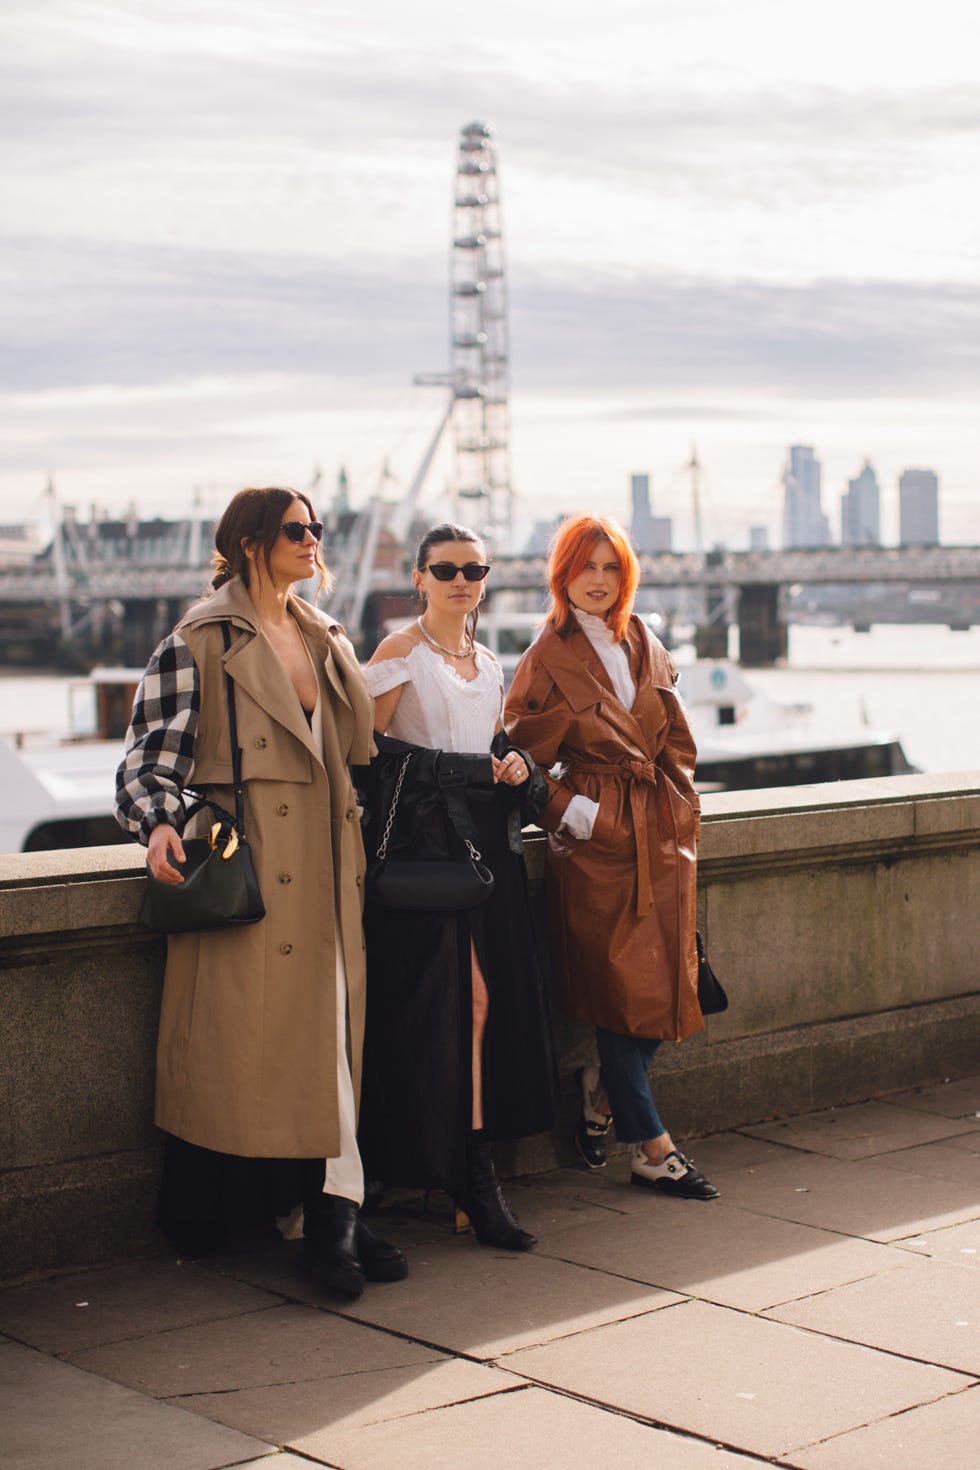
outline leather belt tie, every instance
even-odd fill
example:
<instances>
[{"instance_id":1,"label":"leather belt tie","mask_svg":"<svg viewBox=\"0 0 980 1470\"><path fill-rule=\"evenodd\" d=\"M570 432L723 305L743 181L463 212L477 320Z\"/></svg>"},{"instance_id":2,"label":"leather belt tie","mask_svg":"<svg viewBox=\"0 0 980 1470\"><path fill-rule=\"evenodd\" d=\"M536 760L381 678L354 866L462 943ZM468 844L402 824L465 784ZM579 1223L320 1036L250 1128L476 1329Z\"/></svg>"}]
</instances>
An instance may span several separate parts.
<instances>
[{"instance_id":1,"label":"leather belt tie","mask_svg":"<svg viewBox=\"0 0 980 1470\"><path fill-rule=\"evenodd\" d=\"M645 917L653 911L653 889L649 831L646 819L644 786L651 786L657 789L658 807L663 809L665 797L668 812L670 811L669 794L660 778L662 774L654 760L633 760L611 763L571 763L570 770L575 773L587 773L617 779L627 783L637 854L637 885L636 912L638 917Z\"/></svg>"}]
</instances>

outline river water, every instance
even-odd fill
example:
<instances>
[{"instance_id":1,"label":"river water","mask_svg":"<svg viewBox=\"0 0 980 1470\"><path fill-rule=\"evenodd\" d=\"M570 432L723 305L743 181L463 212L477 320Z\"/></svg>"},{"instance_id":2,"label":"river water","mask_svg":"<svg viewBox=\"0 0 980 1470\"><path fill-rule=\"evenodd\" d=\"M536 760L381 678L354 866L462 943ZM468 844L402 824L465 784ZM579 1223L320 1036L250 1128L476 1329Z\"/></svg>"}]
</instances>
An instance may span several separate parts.
<instances>
[{"instance_id":1,"label":"river water","mask_svg":"<svg viewBox=\"0 0 980 1470\"><path fill-rule=\"evenodd\" d=\"M788 662L781 668L748 671L746 678L763 692L780 699L809 701L813 707L811 727L826 732L849 730L862 725L899 734L910 761L925 771L980 771L980 627L963 633L926 625L876 626L866 635L848 629L793 625L790 629ZM91 705L78 677L0 671L0 736L18 731L66 733L71 726L84 729L91 718Z\"/></svg>"}]
</instances>

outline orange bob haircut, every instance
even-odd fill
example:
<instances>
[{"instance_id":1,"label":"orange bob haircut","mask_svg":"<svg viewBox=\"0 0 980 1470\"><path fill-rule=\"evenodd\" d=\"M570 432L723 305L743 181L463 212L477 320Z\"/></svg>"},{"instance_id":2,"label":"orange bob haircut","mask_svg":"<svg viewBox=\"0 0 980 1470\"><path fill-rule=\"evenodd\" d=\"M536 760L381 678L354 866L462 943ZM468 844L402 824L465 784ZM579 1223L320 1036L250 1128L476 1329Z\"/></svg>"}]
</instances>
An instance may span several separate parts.
<instances>
[{"instance_id":1,"label":"orange bob haircut","mask_svg":"<svg viewBox=\"0 0 980 1470\"><path fill-rule=\"evenodd\" d=\"M581 515L567 518L559 528L551 547L548 566L549 586L551 597L546 619L560 636L564 636L574 617L567 590L568 584L582 572L591 558L598 540L606 539L611 545L620 564L621 578L618 596L605 618L617 641L624 640L639 581L639 564L624 528L613 518Z\"/></svg>"}]
</instances>

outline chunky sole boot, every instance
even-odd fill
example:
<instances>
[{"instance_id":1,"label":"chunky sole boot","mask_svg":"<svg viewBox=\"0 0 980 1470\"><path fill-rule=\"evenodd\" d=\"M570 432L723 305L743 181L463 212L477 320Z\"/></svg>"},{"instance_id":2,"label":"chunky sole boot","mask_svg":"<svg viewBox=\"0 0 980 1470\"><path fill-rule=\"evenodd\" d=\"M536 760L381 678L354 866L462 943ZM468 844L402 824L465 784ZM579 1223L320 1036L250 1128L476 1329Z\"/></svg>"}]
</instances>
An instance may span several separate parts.
<instances>
[{"instance_id":1,"label":"chunky sole boot","mask_svg":"<svg viewBox=\"0 0 980 1470\"><path fill-rule=\"evenodd\" d=\"M320 1195L308 1213L305 1227L304 1260L317 1284L337 1293L353 1298L361 1296L365 1286L366 1273L357 1249L358 1205L340 1196Z\"/></svg>"},{"instance_id":2,"label":"chunky sole boot","mask_svg":"<svg viewBox=\"0 0 980 1470\"><path fill-rule=\"evenodd\" d=\"M453 1194L454 1203L466 1213L479 1240L488 1246L515 1251L529 1251L538 1243L535 1237L521 1228L503 1197L495 1171L489 1146L484 1140L471 1138L467 1151L468 1186L466 1191Z\"/></svg>"},{"instance_id":3,"label":"chunky sole boot","mask_svg":"<svg viewBox=\"0 0 980 1470\"><path fill-rule=\"evenodd\" d=\"M402 1280L408 1275L409 1269L407 1258L397 1247L376 1237L362 1219L358 1219L355 1238L357 1250L366 1280L370 1282L394 1282Z\"/></svg>"}]
</instances>

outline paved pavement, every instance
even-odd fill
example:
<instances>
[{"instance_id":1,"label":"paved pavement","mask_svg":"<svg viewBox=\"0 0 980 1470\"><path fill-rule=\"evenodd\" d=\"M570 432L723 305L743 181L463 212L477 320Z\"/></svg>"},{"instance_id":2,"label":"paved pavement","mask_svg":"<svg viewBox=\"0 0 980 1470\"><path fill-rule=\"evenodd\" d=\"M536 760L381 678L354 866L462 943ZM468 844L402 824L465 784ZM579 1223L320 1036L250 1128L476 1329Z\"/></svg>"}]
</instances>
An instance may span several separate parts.
<instances>
[{"instance_id":1,"label":"paved pavement","mask_svg":"<svg viewBox=\"0 0 980 1470\"><path fill-rule=\"evenodd\" d=\"M598 1176L565 1169L509 1185L508 1194L523 1223L541 1237L537 1252L522 1257L496 1252L451 1231L448 1217L391 1213L380 1230L411 1254L411 1276L403 1283L370 1286L356 1304L319 1296L299 1269L296 1242L266 1241L203 1265L158 1258L0 1291L0 1461L7 1470L214 1470L232 1466L358 1470L603 1470L607 1466L702 1470L766 1463L820 1470L977 1470L980 1450L980 1078L711 1137L691 1149L722 1195L717 1203L683 1202L628 1187L622 1156Z\"/></svg>"}]
</instances>

